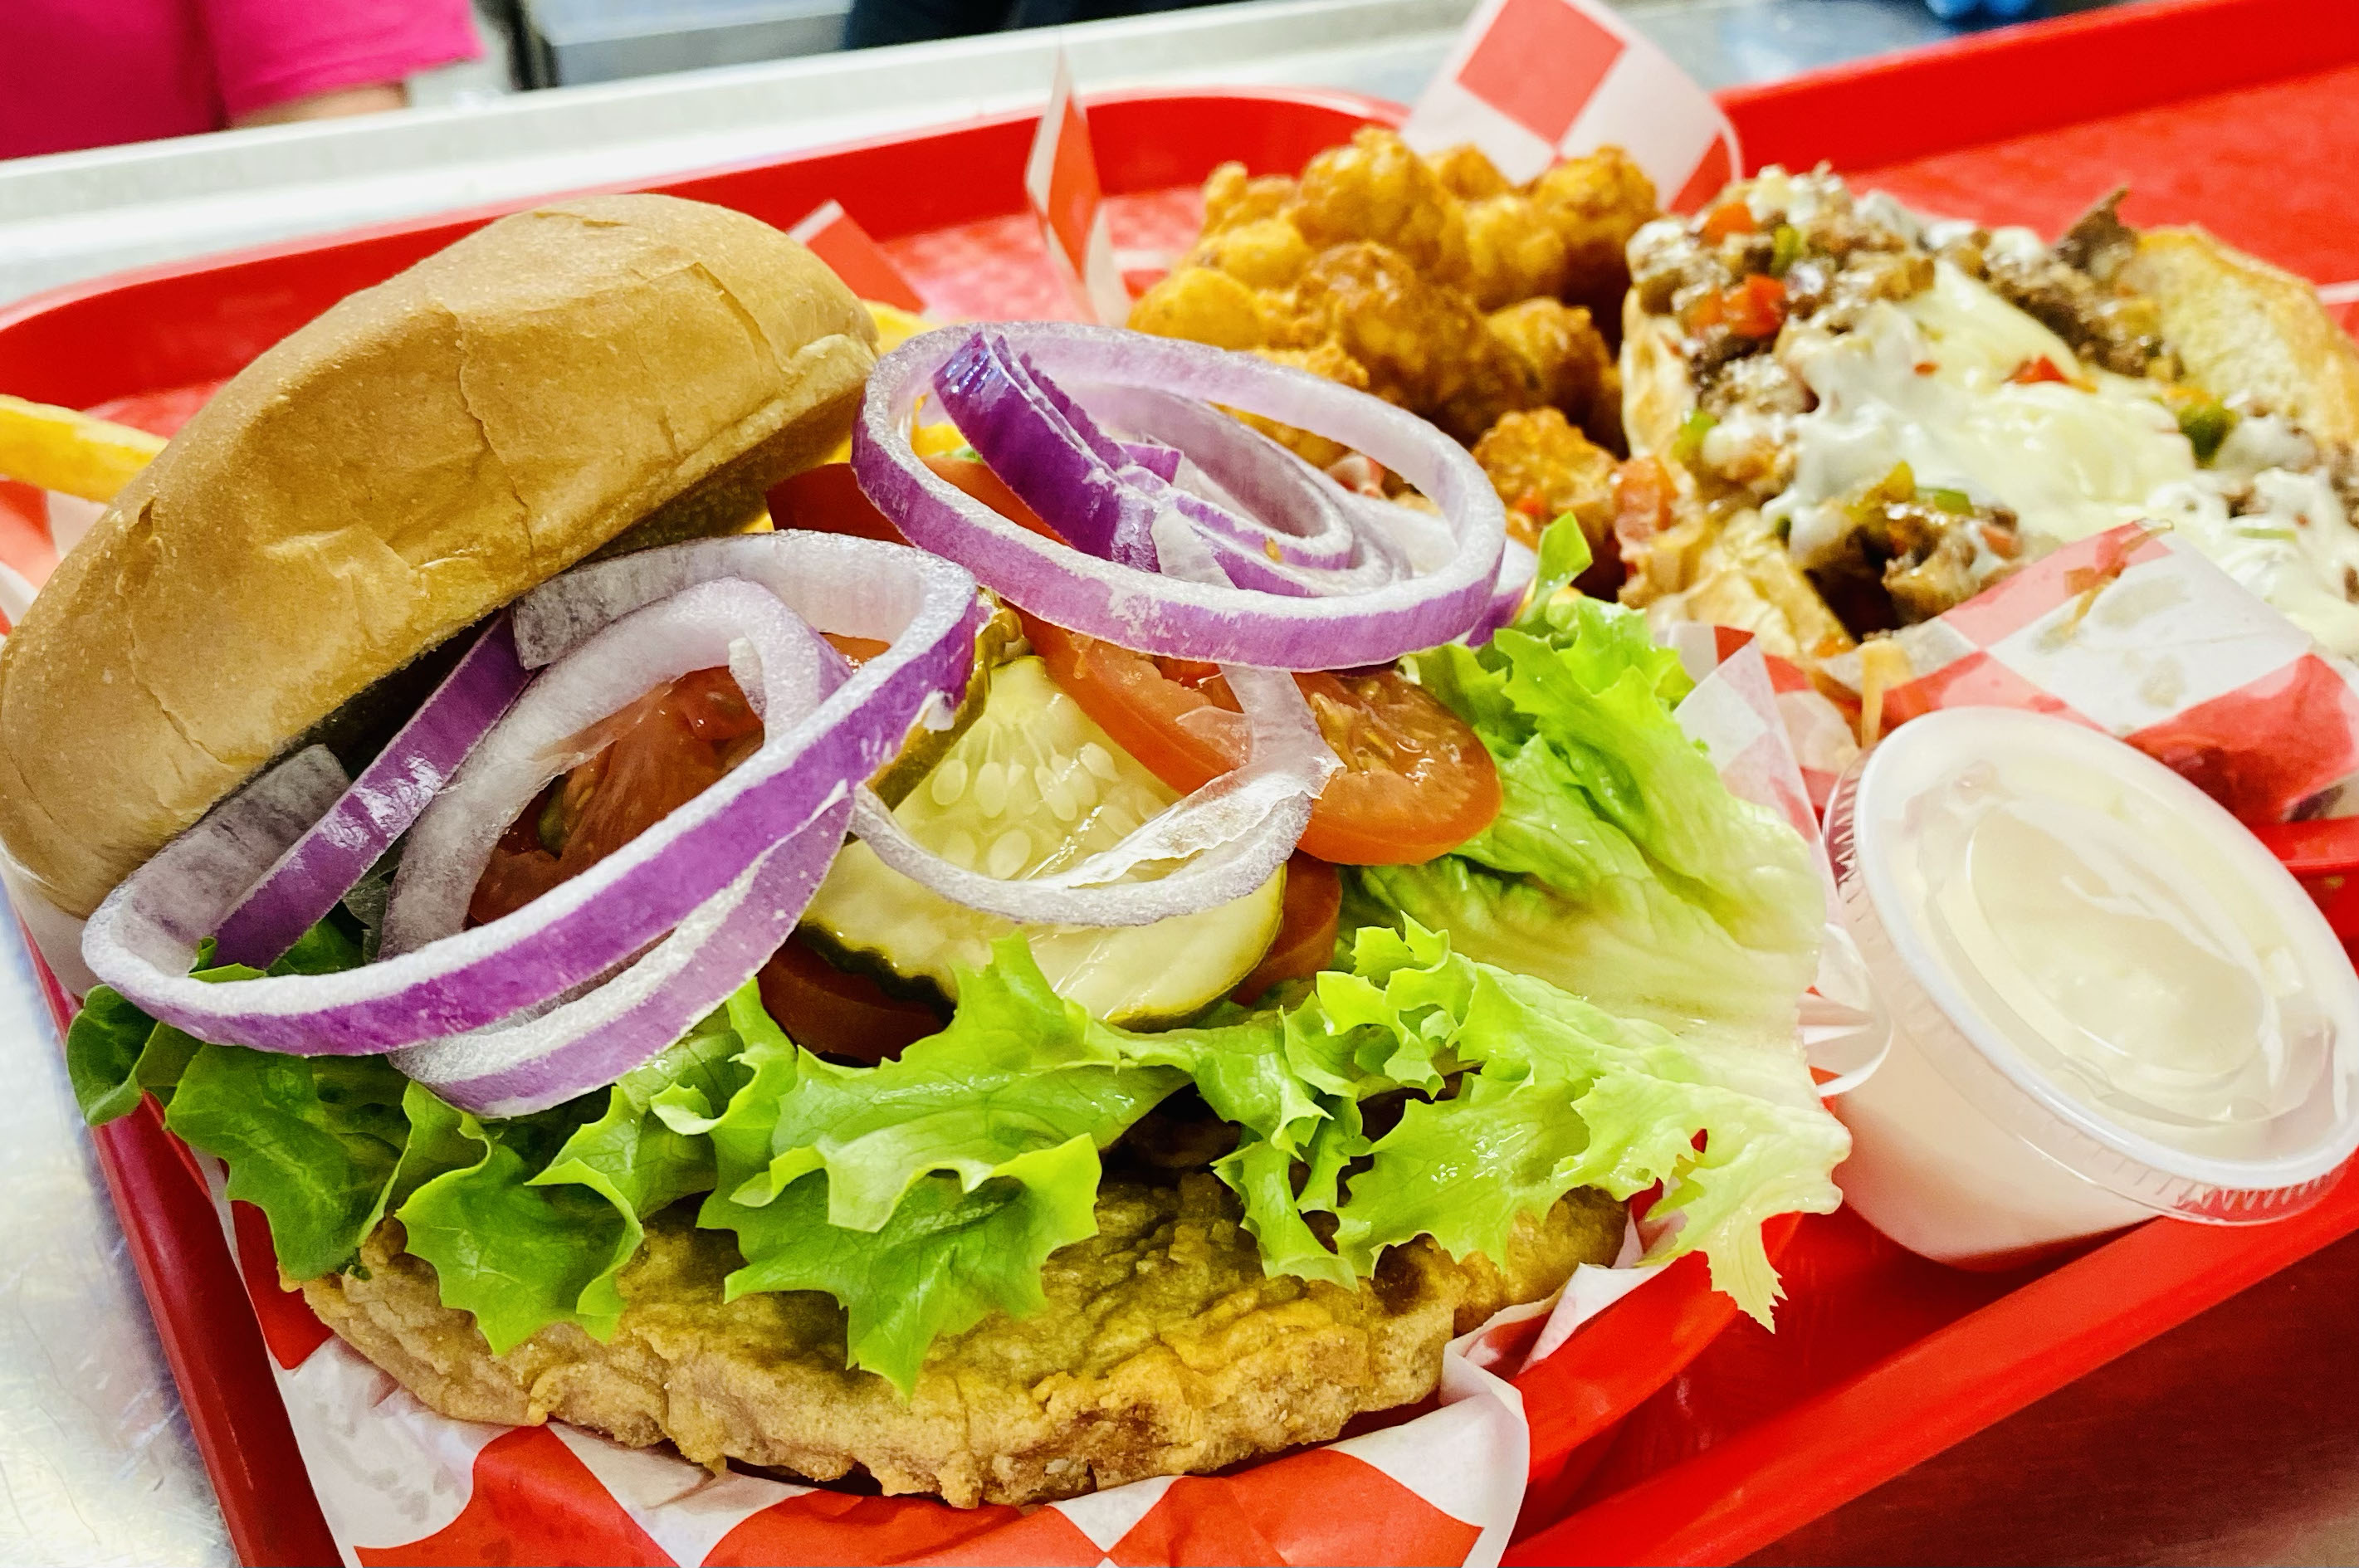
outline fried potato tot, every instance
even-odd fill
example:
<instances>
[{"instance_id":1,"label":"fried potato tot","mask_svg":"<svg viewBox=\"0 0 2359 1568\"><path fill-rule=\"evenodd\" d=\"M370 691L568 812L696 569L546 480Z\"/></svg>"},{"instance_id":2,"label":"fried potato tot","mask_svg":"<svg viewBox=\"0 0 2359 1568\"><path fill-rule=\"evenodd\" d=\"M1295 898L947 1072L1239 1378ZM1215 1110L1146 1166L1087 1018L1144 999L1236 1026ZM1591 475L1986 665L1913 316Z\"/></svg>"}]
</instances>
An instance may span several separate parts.
<instances>
[{"instance_id":1,"label":"fried potato tot","mask_svg":"<svg viewBox=\"0 0 2359 1568\"><path fill-rule=\"evenodd\" d=\"M1609 1262L1624 1234L1623 1205L1587 1189L1517 1225L1505 1260L1455 1263L1427 1239L1388 1251L1375 1278L1353 1290L1264 1273L1233 1195L1208 1173L1165 1186L1108 1181L1097 1202L1098 1235L1052 1254L1043 1274L1044 1307L1021 1321L996 1314L935 1345L907 1401L881 1377L845 1367L845 1316L831 1298L816 1292L755 1292L724 1301L723 1280L740 1261L728 1234L694 1228L686 1204L651 1217L642 1250L618 1279L625 1307L617 1331L603 1344L571 1325L551 1326L495 1358L470 1314L441 1306L432 1267L405 1251L398 1222L384 1223L361 1249L364 1270L311 1280L301 1289L321 1318L432 1408L453 1418L525 1426L561 1419L641 1447L669 1441L689 1459L719 1470L732 1460L827 1481L863 1467L886 1494L936 1493L955 1506L1037 1503L1155 1475L1205 1471L1335 1435L1353 1414L1416 1402L1436 1388L1445 1342L1507 1305L1546 1297L1582 1262Z\"/></svg>"},{"instance_id":2,"label":"fried potato tot","mask_svg":"<svg viewBox=\"0 0 2359 1568\"><path fill-rule=\"evenodd\" d=\"M1531 367L1538 384L1538 400L1586 424L1603 385L1612 369L1613 355L1586 309L1543 297L1528 299L1489 314L1487 326Z\"/></svg>"},{"instance_id":3,"label":"fried potato tot","mask_svg":"<svg viewBox=\"0 0 2359 1568\"><path fill-rule=\"evenodd\" d=\"M1470 143L1457 146L1428 157L1426 161L1445 188L1464 201L1478 201L1511 192L1515 187L1479 147Z\"/></svg>"},{"instance_id":4,"label":"fried potato tot","mask_svg":"<svg viewBox=\"0 0 2359 1568\"><path fill-rule=\"evenodd\" d=\"M1296 180L1285 176L1248 177L1243 163L1232 161L1217 166L1206 180L1203 190L1205 235L1277 215L1295 199Z\"/></svg>"},{"instance_id":5,"label":"fried potato tot","mask_svg":"<svg viewBox=\"0 0 2359 1568\"><path fill-rule=\"evenodd\" d=\"M1497 420L1474 445L1472 452L1508 509L1510 531L1527 544L1536 544L1540 528L1568 514L1576 518L1595 556L1604 556L1614 512L1614 482L1615 458L1572 426L1560 408L1550 407L1508 413Z\"/></svg>"},{"instance_id":6,"label":"fried potato tot","mask_svg":"<svg viewBox=\"0 0 2359 1568\"><path fill-rule=\"evenodd\" d=\"M1269 334L1261 302L1251 288L1224 272L1206 266L1183 266L1156 283L1134 305L1127 322L1133 330L1162 336L1186 339L1232 350L1252 350L1263 346Z\"/></svg>"},{"instance_id":7,"label":"fried potato tot","mask_svg":"<svg viewBox=\"0 0 2359 1568\"><path fill-rule=\"evenodd\" d=\"M1321 249L1364 241L1384 245L1406 257L1410 266L1445 286L1462 281L1467 269L1464 207L1430 167L1392 131L1370 125L1356 133L1352 144L1319 152L1304 169L1296 199L1286 212L1313 247Z\"/></svg>"},{"instance_id":8,"label":"fried potato tot","mask_svg":"<svg viewBox=\"0 0 2359 1568\"><path fill-rule=\"evenodd\" d=\"M1630 278L1625 251L1633 234L1658 212L1657 193L1649 178L1618 147L1609 146L1587 156L1568 160L1541 175L1528 190L1531 201L1565 244L1567 273L1557 293L1568 301L1586 305L1600 320L1616 321Z\"/></svg>"},{"instance_id":9,"label":"fried potato tot","mask_svg":"<svg viewBox=\"0 0 2359 1568\"><path fill-rule=\"evenodd\" d=\"M1492 311L1516 301L1559 295L1571 273L1571 256L1564 237L1529 198L1512 191L1469 203L1466 209L1468 245L1468 289L1479 308Z\"/></svg>"},{"instance_id":10,"label":"fried potato tot","mask_svg":"<svg viewBox=\"0 0 2359 1568\"><path fill-rule=\"evenodd\" d=\"M1334 246L1321 253L1306 270L1292 296L1298 321L1311 323L1367 370L1372 392L1420 412L1440 406L1462 391L1474 377L1467 349L1495 359L1488 346L1498 343L1465 296L1431 282L1407 255L1383 244L1364 241Z\"/></svg>"},{"instance_id":11,"label":"fried potato tot","mask_svg":"<svg viewBox=\"0 0 2359 1568\"><path fill-rule=\"evenodd\" d=\"M1312 260L1316 253L1289 218L1278 215L1242 223L1205 235L1183 260L1182 265L1207 267L1224 273L1256 290L1282 290L1292 287Z\"/></svg>"}]
</instances>

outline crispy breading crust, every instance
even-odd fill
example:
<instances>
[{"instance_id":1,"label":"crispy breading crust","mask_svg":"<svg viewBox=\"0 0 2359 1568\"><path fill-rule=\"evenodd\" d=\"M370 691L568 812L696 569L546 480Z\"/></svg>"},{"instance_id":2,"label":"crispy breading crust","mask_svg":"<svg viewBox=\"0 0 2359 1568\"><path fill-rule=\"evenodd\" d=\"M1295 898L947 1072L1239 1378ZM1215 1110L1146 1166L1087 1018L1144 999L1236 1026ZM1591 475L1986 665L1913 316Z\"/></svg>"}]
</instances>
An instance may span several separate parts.
<instances>
[{"instance_id":1,"label":"crispy breading crust","mask_svg":"<svg viewBox=\"0 0 2359 1568\"><path fill-rule=\"evenodd\" d=\"M826 1481L863 1468L888 1493L937 1493L956 1506L1037 1503L1158 1475L1204 1471L1335 1435L1353 1415L1418 1401L1435 1388L1446 1340L1506 1305L1552 1292L1581 1261L1608 1262L1623 1236L1622 1206L1593 1192L1575 1192L1541 1221L1520 1224L1503 1268L1477 1257L1457 1265L1427 1240L1390 1251L1374 1279L1354 1291L1263 1273L1230 1193L1207 1174L1166 1188L1109 1182L1098 1201L1099 1236L1056 1252L1045 1270L1046 1311L1019 1322L998 1316L935 1346L908 1402L880 1377L844 1368L844 1318L832 1299L813 1292L753 1294L724 1303L721 1281L738 1261L727 1234L695 1229L684 1206L649 1221L645 1249L620 1279L627 1306L614 1337L603 1345L571 1325L548 1328L506 1356L494 1358L469 1314L441 1306L431 1267L403 1251L399 1224L388 1220L362 1249L366 1274L332 1275L301 1287L326 1323L433 1409L460 1419L526 1425L560 1418L640 1447L670 1440L690 1459L718 1468L732 1460Z\"/></svg>"}]
</instances>

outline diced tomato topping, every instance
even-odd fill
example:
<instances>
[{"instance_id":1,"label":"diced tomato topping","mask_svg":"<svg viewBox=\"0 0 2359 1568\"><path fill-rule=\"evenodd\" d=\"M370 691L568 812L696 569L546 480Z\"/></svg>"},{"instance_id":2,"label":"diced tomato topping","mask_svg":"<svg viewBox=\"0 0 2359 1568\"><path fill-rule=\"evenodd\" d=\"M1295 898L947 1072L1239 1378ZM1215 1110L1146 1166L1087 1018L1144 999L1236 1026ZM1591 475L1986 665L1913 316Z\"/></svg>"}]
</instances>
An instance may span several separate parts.
<instances>
[{"instance_id":1,"label":"diced tomato topping","mask_svg":"<svg viewBox=\"0 0 2359 1568\"><path fill-rule=\"evenodd\" d=\"M1725 201L1711 210L1704 218L1701 230L1701 237L1710 243L1716 244L1732 235L1757 232L1758 226L1746 202L1740 199Z\"/></svg>"},{"instance_id":2,"label":"diced tomato topping","mask_svg":"<svg viewBox=\"0 0 2359 1568\"><path fill-rule=\"evenodd\" d=\"M1669 472L1658 460L1648 455L1625 462L1617 468L1613 484L1614 508L1612 530L1625 552L1635 553L1672 525L1676 488Z\"/></svg>"},{"instance_id":3,"label":"diced tomato topping","mask_svg":"<svg viewBox=\"0 0 2359 1568\"><path fill-rule=\"evenodd\" d=\"M2050 356L2043 354L2027 361L2011 375L2009 380L2015 384L2028 385L2046 383L2069 383L2071 378L2056 365Z\"/></svg>"},{"instance_id":4,"label":"diced tomato topping","mask_svg":"<svg viewBox=\"0 0 2359 1568\"><path fill-rule=\"evenodd\" d=\"M1728 328L1741 336L1758 339L1775 338L1786 320L1788 306L1787 289L1782 280L1766 274L1754 274L1723 296L1723 315Z\"/></svg>"}]
</instances>

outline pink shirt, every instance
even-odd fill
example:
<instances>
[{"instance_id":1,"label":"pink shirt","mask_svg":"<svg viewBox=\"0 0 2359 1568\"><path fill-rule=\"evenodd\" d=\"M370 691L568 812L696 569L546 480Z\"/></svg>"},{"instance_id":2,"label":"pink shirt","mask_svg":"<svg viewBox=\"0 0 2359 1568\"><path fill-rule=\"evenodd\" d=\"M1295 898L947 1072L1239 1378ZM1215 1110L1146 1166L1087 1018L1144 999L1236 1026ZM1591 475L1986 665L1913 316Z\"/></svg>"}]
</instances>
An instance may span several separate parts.
<instances>
[{"instance_id":1,"label":"pink shirt","mask_svg":"<svg viewBox=\"0 0 2359 1568\"><path fill-rule=\"evenodd\" d=\"M479 52L465 0L0 0L0 158L220 130L237 115L321 92L392 82L426 68L473 57Z\"/></svg>"}]
</instances>

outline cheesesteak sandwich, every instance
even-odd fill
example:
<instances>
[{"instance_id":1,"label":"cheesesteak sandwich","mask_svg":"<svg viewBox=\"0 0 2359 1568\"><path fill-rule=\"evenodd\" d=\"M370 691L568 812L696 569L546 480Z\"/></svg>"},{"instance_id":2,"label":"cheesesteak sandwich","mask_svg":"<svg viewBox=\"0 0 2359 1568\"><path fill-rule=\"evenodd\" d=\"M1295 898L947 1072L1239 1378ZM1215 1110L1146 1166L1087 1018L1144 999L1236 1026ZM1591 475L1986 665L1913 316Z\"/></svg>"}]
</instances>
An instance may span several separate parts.
<instances>
[{"instance_id":1,"label":"cheesesteak sandwich","mask_svg":"<svg viewBox=\"0 0 2359 1568\"><path fill-rule=\"evenodd\" d=\"M2191 229L2131 230L2108 198L2051 247L2028 231L1923 219L1880 192L1857 199L1833 174L1771 170L1734 185L1694 220L1658 220L1634 237L1623 359L1632 449L1669 466L1662 507L1633 509L1625 528L1628 603L1756 631L1788 658L1837 653L1855 637L1930 619L2056 546L2136 519L2175 530L2335 653L2359 654L2359 350L2332 322L2310 285Z\"/></svg>"},{"instance_id":2,"label":"cheesesteak sandwich","mask_svg":"<svg viewBox=\"0 0 2359 1568\"><path fill-rule=\"evenodd\" d=\"M874 361L869 314L800 247L750 218L658 197L602 197L505 219L320 318L234 378L110 509L0 651L0 837L54 952L75 922L92 981L67 1047L75 1089L94 1123L153 1097L267 1222L279 1267L334 1332L440 1412L503 1423L560 1419L690 1456L976 1502L1027 1503L1331 1439L1351 1417L1430 1395L1449 1337L1623 1249L1640 1193L1650 1257L1706 1252L1718 1285L1766 1317L1777 1290L1758 1231L1777 1213L1832 1207L1844 1134L1819 1105L1794 1033L1823 914L1809 852L1780 819L1731 797L1670 713L1690 682L1633 615L1571 591L1587 554L1576 523L1511 550L1492 486L1447 436L1369 396L1248 356L1104 329L1027 325L931 331ZM1213 404L1328 435L1407 477L1422 509L1346 491Z\"/></svg>"}]
</instances>

